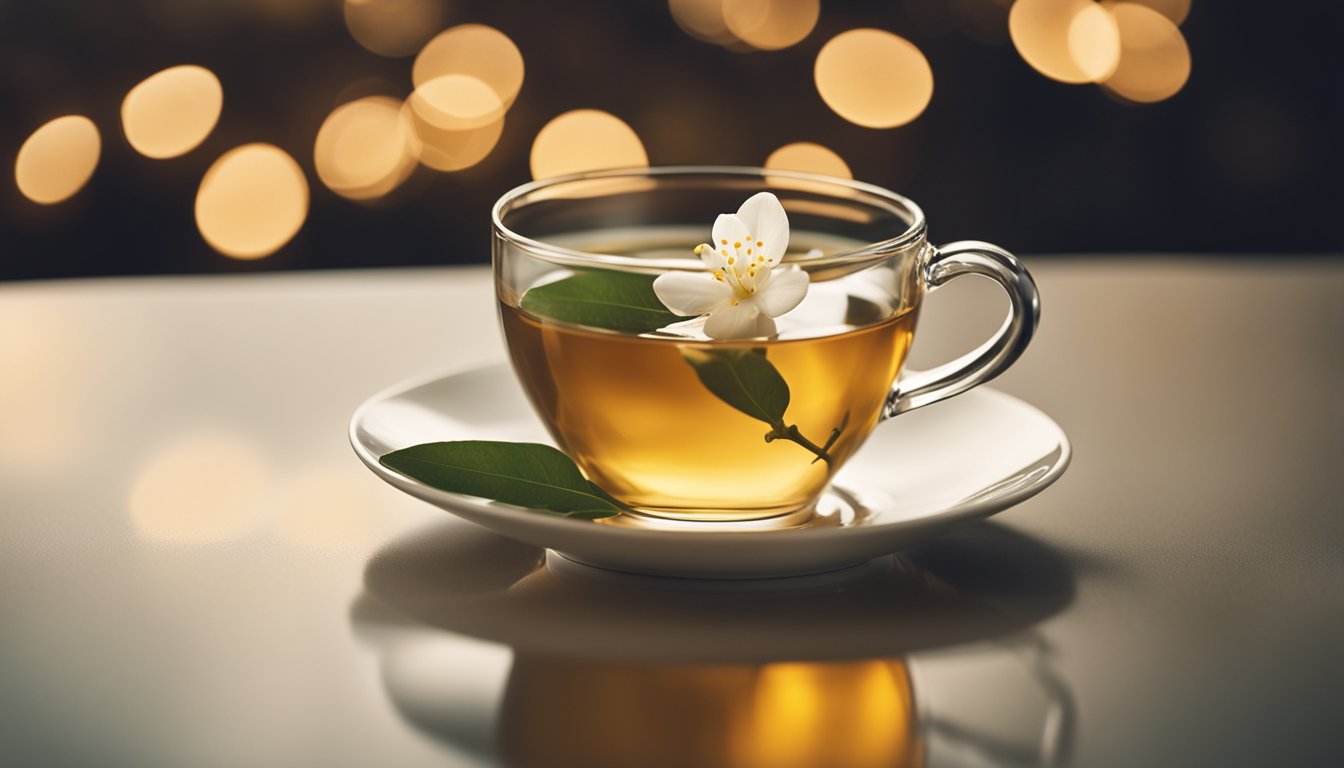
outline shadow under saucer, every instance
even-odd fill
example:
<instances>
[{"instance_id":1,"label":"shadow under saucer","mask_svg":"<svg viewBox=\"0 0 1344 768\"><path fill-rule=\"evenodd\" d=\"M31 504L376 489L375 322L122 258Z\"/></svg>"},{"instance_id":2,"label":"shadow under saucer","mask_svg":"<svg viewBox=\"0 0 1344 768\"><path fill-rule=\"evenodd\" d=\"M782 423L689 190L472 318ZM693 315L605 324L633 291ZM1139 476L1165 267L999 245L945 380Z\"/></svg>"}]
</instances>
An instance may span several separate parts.
<instances>
[{"instance_id":1,"label":"shadow under saucer","mask_svg":"<svg viewBox=\"0 0 1344 768\"><path fill-rule=\"evenodd\" d=\"M846 570L817 576L749 581L703 581L618 574L554 559L548 567L544 551L466 523L448 520L394 541L374 555L365 571L365 592L351 609L355 625L411 624L437 628L549 656L668 661L760 662L773 660L868 658L988 639L1019 631L1062 609L1073 597L1073 578L1065 562L1046 545L997 524L975 524L923 545Z\"/></svg>"}]
</instances>

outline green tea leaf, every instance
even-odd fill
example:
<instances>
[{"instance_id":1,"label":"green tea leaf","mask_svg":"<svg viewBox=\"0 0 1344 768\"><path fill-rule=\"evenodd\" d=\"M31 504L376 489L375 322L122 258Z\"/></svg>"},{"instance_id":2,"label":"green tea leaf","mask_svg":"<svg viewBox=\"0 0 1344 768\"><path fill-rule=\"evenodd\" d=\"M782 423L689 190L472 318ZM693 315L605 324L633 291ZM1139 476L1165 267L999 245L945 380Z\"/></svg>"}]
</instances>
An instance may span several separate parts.
<instances>
[{"instance_id":1,"label":"green tea leaf","mask_svg":"<svg viewBox=\"0 0 1344 768\"><path fill-rule=\"evenodd\" d=\"M648 332L685 319L671 312L657 297L652 286L655 276L604 270L577 273L564 279L531 288L521 298L520 305L523 310L536 316L567 323L633 333Z\"/></svg>"},{"instance_id":2,"label":"green tea leaf","mask_svg":"<svg viewBox=\"0 0 1344 768\"><path fill-rule=\"evenodd\" d=\"M574 517L597 518L616 515L620 510L617 502L586 479L572 460L559 450L543 444L482 441L458 441L421 444L380 456L380 464L439 489L552 512Z\"/></svg>"},{"instance_id":3,"label":"green tea leaf","mask_svg":"<svg viewBox=\"0 0 1344 768\"><path fill-rule=\"evenodd\" d=\"M607 501L612 506L619 508L623 508L624 504L594 483L588 481L589 490L595 495Z\"/></svg>"},{"instance_id":4,"label":"green tea leaf","mask_svg":"<svg viewBox=\"0 0 1344 768\"><path fill-rule=\"evenodd\" d=\"M681 353L695 371L702 384L720 400L751 417L771 425L781 425L790 401L790 392L786 382L775 367L767 360L763 349L741 350L711 350L687 348Z\"/></svg>"}]
</instances>

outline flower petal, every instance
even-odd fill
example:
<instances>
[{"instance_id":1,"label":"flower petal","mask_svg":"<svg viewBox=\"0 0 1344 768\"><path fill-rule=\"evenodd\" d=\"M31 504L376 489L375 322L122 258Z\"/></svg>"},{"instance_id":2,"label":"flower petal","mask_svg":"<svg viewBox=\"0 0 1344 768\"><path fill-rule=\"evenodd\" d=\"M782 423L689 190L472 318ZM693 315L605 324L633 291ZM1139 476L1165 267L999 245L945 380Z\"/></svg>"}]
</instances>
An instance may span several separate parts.
<instances>
[{"instance_id":1,"label":"flower petal","mask_svg":"<svg viewBox=\"0 0 1344 768\"><path fill-rule=\"evenodd\" d=\"M775 335L777 331L777 325L773 319L762 313L757 315L755 322L754 336L759 337L765 337Z\"/></svg>"},{"instance_id":2,"label":"flower petal","mask_svg":"<svg viewBox=\"0 0 1344 768\"><path fill-rule=\"evenodd\" d=\"M733 214L719 214L713 226L713 237L712 244L724 257L741 255L735 249L740 248L743 254L748 246L747 235L751 234L740 218ZM726 254L722 253L726 250Z\"/></svg>"},{"instance_id":3,"label":"flower petal","mask_svg":"<svg viewBox=\"0 0 1344 768\"><path fill-rule=\"evenodd\" d=\"M773 193L761 192L746 200L738 210L737 216L745 226L747 232L754 239L750 246L760 249L754 253L764 252L767 265L772 266L778 264L787 250L790 233L787 215L781 203ZM756 246L757 241L763 244Z\"/></svg>"},{"instance_id":4,"label":"flower petal","mask_svg":"<svg viewBox=\"0 0 1344 768\"><path fill-rule=\"evenodd\" d=\"M712 271L717 271L726 268L726 257L722 254L711 244L704 243L697 246L697 254L706 267Z\"/></svg>"},{"instance_id":5,"label":"flower petal","mask_svg":"<svg viewBox=\"0 0 1344 768\"><path fill-rule=\"evenodd\" d=\"M770 317L778 317L795 308L803 299L808 289L810 280L807 273L797 269L781 269L773 272L767 282L758 288L755 298L755 302L763 314Z\"/></svg>"},{"instance_id":6,"label":"flower petal","mask_svg":"<svg viewBox=\"0 0 1344 768\"><path fill-rule=\"evenodd\" d=\"M726 304L711 312L709 318L705 324L704 331L707 336L717 339L731 339L750 338L758 335L759 325L757 321L760 316L759 311L752 301L741 301L736 305Z\"/></svg>"},{"instance_id":7,"label":"flower petal","mask_svg":"<svg viewBox=\"0 0 1344 768\"><path fill-rule=\"evenodd\" d=\"M653 288L660 301L674 313L681 316L698 316L711 311L730 300L732 295L732 288L710 275L702 273L668 272L657 277L653 283Z\"/></svg>"}]
</instances>

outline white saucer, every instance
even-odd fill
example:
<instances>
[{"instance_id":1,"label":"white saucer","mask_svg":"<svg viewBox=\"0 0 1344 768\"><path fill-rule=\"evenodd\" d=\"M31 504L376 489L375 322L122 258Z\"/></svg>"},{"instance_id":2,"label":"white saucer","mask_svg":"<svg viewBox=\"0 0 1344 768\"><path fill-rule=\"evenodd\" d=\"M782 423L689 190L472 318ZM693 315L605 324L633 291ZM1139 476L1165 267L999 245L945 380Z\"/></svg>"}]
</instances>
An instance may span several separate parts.
<instances>
[{"instance_id":1,"label":"white saucer","mask_svg":"<svg viewBox=\"0 0 1344 768\"><path fill-rule=\"evenodd\" d=\"M458 373L440 373L397 385L372 397L356 410L350 426L350 441L357 455L377 475L395 487L505 536L552 550L581 563L626 572L698 578L760 578L817 573L857 564L936 536L968 521L983 518L1030 498L1056 480L1068 465L1072 449L1062 429L1041 411L1017 399L984 387L903 415L879 426L854 458L841 468L833 483L864 510L837 524L767 531L651 530L566 518L435 489L378 464L379 455L424 442L475 439L553 443L506 364Z\"/></svg>"}]
</instances>

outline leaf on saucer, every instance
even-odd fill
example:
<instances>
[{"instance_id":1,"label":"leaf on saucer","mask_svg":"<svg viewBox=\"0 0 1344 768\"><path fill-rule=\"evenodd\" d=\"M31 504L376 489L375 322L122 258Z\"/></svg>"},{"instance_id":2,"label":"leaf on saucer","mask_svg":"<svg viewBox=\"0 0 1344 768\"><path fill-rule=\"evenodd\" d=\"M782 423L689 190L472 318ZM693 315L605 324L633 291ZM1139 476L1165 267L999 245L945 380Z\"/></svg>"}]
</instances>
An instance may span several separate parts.
<instances>
[{"instance_id":1,"label":"leaf on saucer","mask_svg":"<svg viewBox=\"0 0 1344 768\"><path fill-rule=\"evenodd\" d=\"M742 350L738 349L714 350L683 348L683 358L692 366L703 385L722 401L749 416L771 425L781 425L790 401L790 393L788 385L776 368L767 360L764 349Z\"/></svg>"},{"instance_id":2,"label":"leaf on saucer","mask_svg":"<svg viewBox=\"0 0 1344 768\"><path fill-rule=\"evenodd\" d=\"M620 510L619 502L585 478L572 460L556 448L542 444L483 441L455 441L422 444L391 452L380 457L380 464L438 489L569 516L593 519L617 515Z\"/></svg>"},{"instance_id":3,"label":"leaf on saucer","mask_svg":"<svg viewBox=\"0 0 1344 768\"><path fill-rule=\"evenodd\" d=\"M538 317L574 324L633 333L649 332L685 319L673 313L659 300L652 287L655 276L605 270L581 272L560 280L531 288L521 298L520 305L523 310Z\"/></svg>"},{"instance_id":4,"label":"leaf on saucer","mask_svg":"<svg viewBox=\"0 0 1344 768\"><path fill-rule=\"evenodd\" d=\"M588 480L588 487L592 493L606 500L609 504L618 508L624 508L624 504L594 483Z\"/></svg>"},{"instance_id":5,"label":"leaf on saucer","mask_svg":"<svg viewBox=\"0 0 1344 768\"><path fill-rule=\"evenodd\" d=\"M554 513L565 517L589 519L600 519L610 517L618 514L618 510L604 509L577 510L566 512L556 512Z\"/></svg>"}]
</instances>

